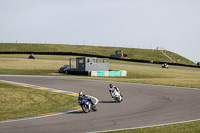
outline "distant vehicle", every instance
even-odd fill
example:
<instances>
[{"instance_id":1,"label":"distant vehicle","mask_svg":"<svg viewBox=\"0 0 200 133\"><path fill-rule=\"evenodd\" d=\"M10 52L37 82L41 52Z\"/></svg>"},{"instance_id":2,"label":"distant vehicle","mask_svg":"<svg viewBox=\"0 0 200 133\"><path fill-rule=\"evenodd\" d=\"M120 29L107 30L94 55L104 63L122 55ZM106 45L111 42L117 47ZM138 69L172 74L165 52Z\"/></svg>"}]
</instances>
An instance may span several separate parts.
<instances>
[{"instance_id":1,"label":"distant vehicle","mask_svg":"<svg viewBox=\"0 0 200 133\"><path fill-rule=\"evenodd\" d=\"M34 54L33 56L33 52L28 58L29 59L35 59Z\"/></svg>"},{"instance_id":2,"label":"distant vehicle","mask_svg":"<svg viewBox=\"0 0 200 133\"><path fill-rule=\"evenodd\" d=\"M169 66L167 63L165 63L160 67L165 68L167 68L168 70Z\"/></svg>"},{"instance_id":3,"label":"distant vehicle","mask_svg":"<svg viewBox=\"0 0 200 133\"><path fill-rule=\"evenodd\" d=\"M65 65L63 66L59 69L60 74L61 73L66 73L66 71L72 69L76 69L71 65Z\"/></svg>"}]
</instances>

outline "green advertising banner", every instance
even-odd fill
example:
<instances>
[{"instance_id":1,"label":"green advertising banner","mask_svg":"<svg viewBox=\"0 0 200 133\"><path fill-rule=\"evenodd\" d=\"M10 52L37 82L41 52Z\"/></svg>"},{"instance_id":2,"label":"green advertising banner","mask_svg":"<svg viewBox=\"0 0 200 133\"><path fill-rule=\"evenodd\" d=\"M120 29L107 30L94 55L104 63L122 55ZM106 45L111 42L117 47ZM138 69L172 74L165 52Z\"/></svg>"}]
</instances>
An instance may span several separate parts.
<instances>
[{"instance_id":1,"label":"green advertising banner","mask_svg":"<svg viewBox=\"0 0 200 133\"><path fill-rule=\"evenodd\" d=\"M97 76L105 76L105 71L98 71L97 74Z\"/></svg>"},{"instance_id":2,"label":"green advertising banner","mask_svg":"<svg viewBox=\"0 0 200 133\"><path fill-rule=\"evenodd\" d=\"M121 71L109 71L109 76L121 76Z\"/></svg>"}]
</instances>

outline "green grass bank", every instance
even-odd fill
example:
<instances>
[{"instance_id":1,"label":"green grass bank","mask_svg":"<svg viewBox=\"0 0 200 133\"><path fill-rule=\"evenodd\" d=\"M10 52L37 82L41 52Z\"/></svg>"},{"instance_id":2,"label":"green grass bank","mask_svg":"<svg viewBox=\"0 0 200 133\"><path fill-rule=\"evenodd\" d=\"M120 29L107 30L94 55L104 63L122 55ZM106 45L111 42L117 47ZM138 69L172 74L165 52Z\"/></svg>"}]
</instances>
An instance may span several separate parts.
<instances>
[{"instance_id":1,"label":"green grass bank","mask_svg":"<svg viewBox=\"0 0 200 133\"><path fill-rule=\"evenodd\" d=\"M114 55L116 50L122 50L125 54L129 55L127 57L131 59L145 60L152 61L170 62L173 63L173 61L172 61L164 55L158 50L148 49L126 48L120 47L102 47L96 46L76 45L72 45L52 44L28 44L8 43L0 43L0 52L69 52L85 54L99 55L106 56L112 56ZM195 65L193 62L180 55L177 54L169 51L165 51L168 55L174 57L172 58L176 61L175 63L185 64L190 65Z\"/></svg>"},{"instance_id":2,"label":"green grass bank","mask_svg":"<svg viewBox=\"0 0 200 133\"><path fill-rule=\"evenodd\" d=\"M72 108L73 107L78 106L77 101L77 97L67 95L53 92L39 90L27 87L0 82L0 104L1 102L0 111L0 121L17 118L22 117L35 116L47 113L50 113L59 111Z\"/></svg>"}]
</instances>

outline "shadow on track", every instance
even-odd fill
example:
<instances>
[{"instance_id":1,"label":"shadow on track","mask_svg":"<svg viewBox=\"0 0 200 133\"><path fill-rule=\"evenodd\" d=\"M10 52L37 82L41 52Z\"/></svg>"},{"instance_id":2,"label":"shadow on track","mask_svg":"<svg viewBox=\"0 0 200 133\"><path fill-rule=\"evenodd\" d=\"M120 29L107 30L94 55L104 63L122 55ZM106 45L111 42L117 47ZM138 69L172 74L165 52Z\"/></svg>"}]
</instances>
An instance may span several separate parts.
<instances>
[{"instance_id":1,"label":"shadow on track","mask_svg":"<svg viewBox=\"0 0 200 133\"><path fill-rule=\"evenodd\" d=\"M99 101L99 103L118 103L115 101Z\"/></svg>"},{"instance_id":2,"label":"shadow on track","mask_svg":"<svg viewBox=\"0 0 200 133\"><path fill-rule=\"evenodd\" d=\"M81 110L82 111L78 111L66 113L67 114L83 114L85 113Z\"/></svg>"}]
</instances>

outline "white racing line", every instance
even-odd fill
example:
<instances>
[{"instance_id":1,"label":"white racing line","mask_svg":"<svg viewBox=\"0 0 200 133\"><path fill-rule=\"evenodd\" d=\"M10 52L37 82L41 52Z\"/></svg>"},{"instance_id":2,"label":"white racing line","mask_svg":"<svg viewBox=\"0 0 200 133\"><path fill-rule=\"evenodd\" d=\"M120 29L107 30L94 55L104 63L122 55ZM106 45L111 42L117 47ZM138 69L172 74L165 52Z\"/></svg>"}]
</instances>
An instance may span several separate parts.
<instances>
[{"instance_id":1,"label":"white racing line","mask_svg":"<svg viewBox=\"0 0 200 133\"><path fill-rule=\"evenodd\" d=\"M74 112L82 110L80 109L75 109L71 108L73 109L62 110L64 111L59 111L55 113L49 113L37 116L24 117L20 118L11 119L3 121L0 121L0 123L12 122L17 121L27 120L39 118L54 116L64 114ZM30 84L28 84L16 82L4 80L0 80L0 82L2 82L14 84L28 87L38 89L38 88L42 88L46 91L53 91L51 92L56 91L54 92L58 91L59 93L66 94L74 94L78 95L78 93L67 91L60 90L51 88L44 87L32 85ZM92 96L88 95L86 96L88 96L95 100L95 104L99 103L98 102L98 99Z\"/></svg>"}]
</instances>

